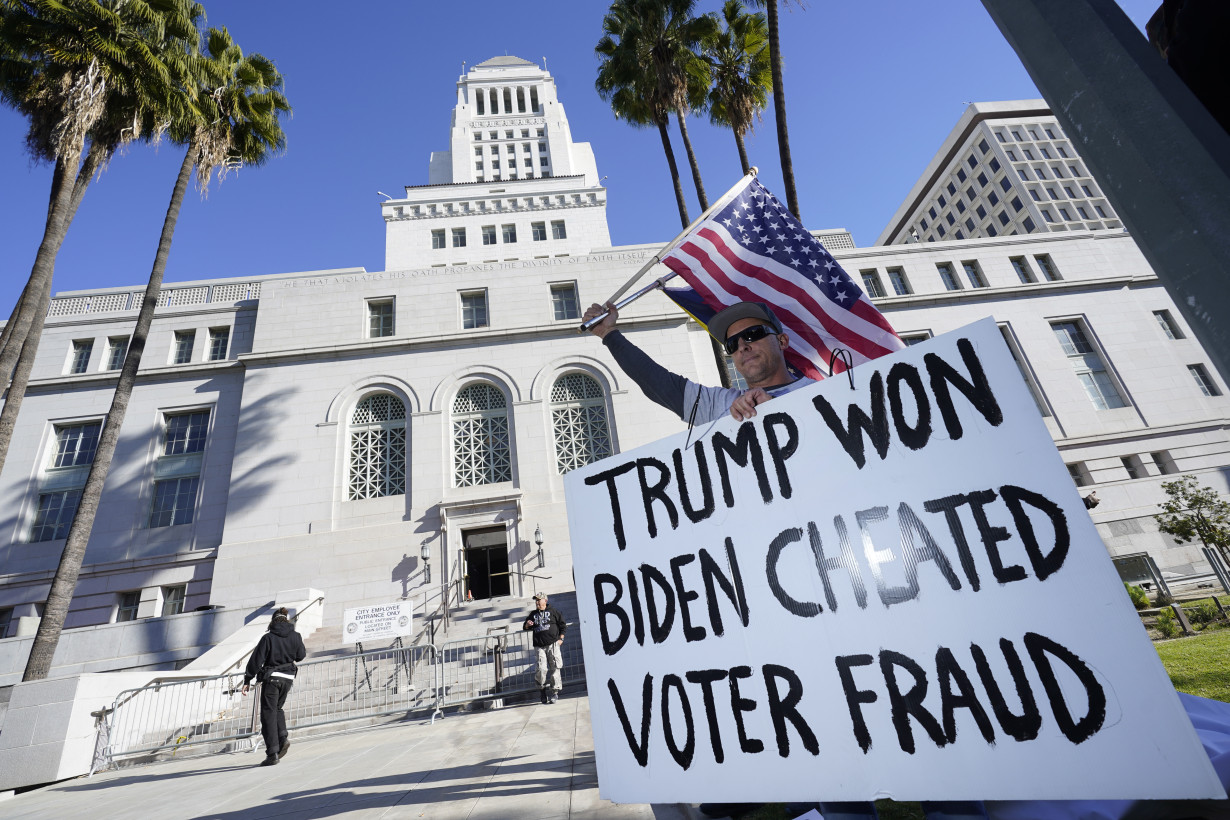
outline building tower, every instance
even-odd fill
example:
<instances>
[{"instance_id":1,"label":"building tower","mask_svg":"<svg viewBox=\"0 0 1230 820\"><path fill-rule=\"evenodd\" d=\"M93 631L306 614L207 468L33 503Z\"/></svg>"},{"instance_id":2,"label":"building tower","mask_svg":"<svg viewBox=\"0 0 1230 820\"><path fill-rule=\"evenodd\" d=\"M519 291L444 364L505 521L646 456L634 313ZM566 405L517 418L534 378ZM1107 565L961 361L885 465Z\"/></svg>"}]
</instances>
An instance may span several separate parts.
<instances>
[{"instance_id":1,"label":"building tower","mask_svg":"<svg viewBox=\"0 0 1230 820\"><path fill-rule=\"evenodd\" d=\"M479 63L458 79L448 150L432 152L427 185L406 186L404 198L384 201L381 212L386 222L386 270L454 266L575 255L611 245L606 219L606 190L601 186L591 145L574 141L551 74L530 61L504 55Z\"/></svg>"},{"instance_id":2,"label":"building tower","mask_svg":"<svg viewBox=\"0 0 1230 820\"><path fill-rule=\"evenodd\" d=\"M1036 233L1121 229L1123 225L1076 149L1042 99L970 104L876 242L885 245Z\"/></svg>"}]
</instances>

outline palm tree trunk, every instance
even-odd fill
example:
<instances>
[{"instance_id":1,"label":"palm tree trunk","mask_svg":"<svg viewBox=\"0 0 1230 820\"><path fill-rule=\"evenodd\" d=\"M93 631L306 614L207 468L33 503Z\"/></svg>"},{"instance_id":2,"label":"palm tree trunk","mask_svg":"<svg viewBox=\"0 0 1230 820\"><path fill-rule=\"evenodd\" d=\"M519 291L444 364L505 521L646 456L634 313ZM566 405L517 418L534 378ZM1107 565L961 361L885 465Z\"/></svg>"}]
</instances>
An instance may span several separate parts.
<instances>
[{"instance_id":1,"label":"palm tree trunk","mask_svg":"<svg viewBox=\"0 0 1230 820\"><path fill-rule=\"evenodd\" d=\"M677 120L683 140L700 206L702 212L708 209L709 205L703 184L698 163L691 144L686 124L686 118L683 111L676 109Z\"/></svg>"},{"instance_id":2,"label":"palm tree trunk","mask_svg":"<svg viewBox=\"0 0 1230 820\"><path fill-rule=\"evenodd\" d=\"M682 227L686 228L690 223L686 202L681 181L666 125L666 120L664 119L657 123L658 128L668 163L672 178Z\"/></svg>"},{"instance_id":3,"label":"palm tree trunk","mask_svg":"<svg viewBox=\"0 0 1230 820\"><path fill-rule=\"evenodd\" d=\"M54 576L37 633L32 646L22 681L45 679L49 673L56 648L78 579L107 474L113 458L154 314L178 217L197 155L196 144L190 144L175 183L150 276L110 408L103 425L96 452Z\"/></svg>"},{"instance_id":4,"label":"palm tree trunk","mask_svg":"<svg viewBox=\"0 0 1230 820\"><path fill-rule=\"evenodd\" d=\"M779 148L780 161L788 207L798 220L802 221L794 178L792 161L790 152L780 50L777 0L767 0L766 4L775 117Z\"/></svg>"},{"instance_id":5,"label":"palm tree trunk","mask_svg":"<svg viewBox=\"0 0 1230 820\"><path fill-rule=\"evenodd\" d=\"M13 330L20 316L21 312L25 307L28 301L29 285L28 280L9 318L0 334L0 354L7 347L11 340Z\"/></svg>"},{"instance_id":6,"label":"palm tree trunk","mask_svg":"<svg viewBox=\"0 0 1230 820\"><path fill-rule=\"evenodd\" d=\"M751 167L747 154L743 135L737 129L732 129L736 143L744 176L748 174Z\"/></svg>"},{"instance_id":7,"label":"palm tree trunk","mask_svg":"<svg viewBox=\"0 0 1230 820\"><path fill-rule=\"evenodd\" d=\"M8 342L0 352L0 384L12 377L0 416L0 471L2 471L37 350L49 304L55 260L66 234L73 186L69 184L70 169L77 169L79 154L58 159L53 173L52 196L45 231L27 285L26 304L16 318Z\"/></svg>"}]
</instances>

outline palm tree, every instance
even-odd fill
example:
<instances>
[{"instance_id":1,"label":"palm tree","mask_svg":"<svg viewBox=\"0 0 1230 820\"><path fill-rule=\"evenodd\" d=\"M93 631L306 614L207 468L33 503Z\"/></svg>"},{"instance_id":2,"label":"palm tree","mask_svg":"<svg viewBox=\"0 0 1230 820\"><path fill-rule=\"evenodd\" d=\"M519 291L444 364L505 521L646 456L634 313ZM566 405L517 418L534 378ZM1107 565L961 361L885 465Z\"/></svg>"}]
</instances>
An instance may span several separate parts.
<instances>
[{"instance_id":1,"label":"palm tree","mask_svg":"<svg viewBox=\"0 0 1230 820\"><path fill-rule=\"evenodd\" d=\"M654 112L675 112L688 159L701 210L709 208L698 163L688 133L686 119L692 108L703 107L710 82L708 64L696 53L702 40L716 30L716 22L710 15L692 16L696 0L618 0L610 9L603 23L605 35L596 50L605 56L609 52L608 43L618 36L617 48L637 79L632 83ZM598 91L602 92L601 68Z\"/></svg>"},{"instance_id":2,"label":"palm tree","mask_svg":"<svg viewBox=\"0 0 1230 820\"><path fill-rule=\"evenodd\" d=\"M170 40L180 41L193 35L200 6L187 0L0 0L0 100L28 118L27 148L33 159L55 163L46 225L25 292L0 351L0 374L13 374L0 420L0 470L4 463L40 339L50 299L54 262L68 227L96 169L101 167L119 144L139 137L150 116L172 93L174 82L168 60L175 57L162 46ZM80 161L88 139L90 147L84 162Z\"/></svg>"},{"instance_id":3,"label":"palm tree","mask_svg":"<svg viewBox=\"0 0 1230 820\"><path fill-rule=\"evenodd\" d=\"M125 417L154 314L178 218L190 178L195 169L199 190L204 194L215 171L222 177L241 166L259 166L286 147L279 117L291 109L282 91L283 82L272 61L258 54L244 55L225 29L210 29L206 36L208 56L192 61L196 82L170 116L169 135L187 146L174 186L142 304L81 498L68 532L66 544L45 605L43 618L27 663L24 680L42 679L49 671L59 634L74 592L106 478Z\"/></svg>"},{"instance_id":4,"label":"palm tree","mask_svg":"<svg viewBox=\"0 0 1230 820\"><path fill-rule=\"evenodd\" d=\"M776 128L778 137L779 154L788 208L801 222L801 218L790 150L780 49L777 0L752 0L755 5L766 7Z\"/></svg>"},{"instance_id":5,"label":"palm tree","mask_svg":"<svg viewBox=\"0 0 1230 820\"><path fill-rule=\"evenodd\" d=\"M660 136L671 176L681 224L685 228L691 222L674 153L667 130L669 109L656 104L648 90L652 80L624 33L635 23L628 4L617 4L611 7L603 21L604 35L594 50L602 58L595 86L601 97L609 101L617 119L623 119L635 127L656 126Z\"/></svg>"},{"instance_id":6,"label":"palm tree","mask_svg":"<svg viewBox=\"0 0 1230 820\"><path fill-rule=\"evenodd\" d=\"M709 93L710 118L713 123L730 127L734 135L743 172L748 174L750 166L743 135L753 127L753 119L760 119L771 89L771 70L768 48L768 35L765 17L762 13L746 14L739 0L725 0L722 13L726 27L705 41L703 53L711 68L713 85Z\"/></svg>"}]
</instances>

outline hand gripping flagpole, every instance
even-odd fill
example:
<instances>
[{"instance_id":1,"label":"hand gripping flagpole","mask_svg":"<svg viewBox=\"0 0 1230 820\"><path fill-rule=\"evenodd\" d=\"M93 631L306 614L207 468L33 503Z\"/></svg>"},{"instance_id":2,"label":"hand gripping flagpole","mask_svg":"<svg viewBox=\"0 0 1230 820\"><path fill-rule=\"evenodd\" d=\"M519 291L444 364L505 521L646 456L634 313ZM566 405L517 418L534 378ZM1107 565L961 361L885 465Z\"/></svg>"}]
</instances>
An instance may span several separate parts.
<instances>
[{"instance_id":1,"label":"hand gripping flagpole","mask_svg":"<svg viewBox=\"0 0 1230 820\"><path fill-rule=\"evenodd\" d=\"M673 270L619 302L615 302L637 281L647 272L686 239L698 225L705 221L711 215L727 205L734 195L746 185L749 180L755 179L758 174L758 167L752 166L747 174L726 192L712 205L693 221L676 237L659 251L603 304L612 303L616 309L622 308L649 292L664 287L664 283L678 275ZM609 310L579 325L578 332L586 332L609 315Z\"/></svg>"}]
</instances>

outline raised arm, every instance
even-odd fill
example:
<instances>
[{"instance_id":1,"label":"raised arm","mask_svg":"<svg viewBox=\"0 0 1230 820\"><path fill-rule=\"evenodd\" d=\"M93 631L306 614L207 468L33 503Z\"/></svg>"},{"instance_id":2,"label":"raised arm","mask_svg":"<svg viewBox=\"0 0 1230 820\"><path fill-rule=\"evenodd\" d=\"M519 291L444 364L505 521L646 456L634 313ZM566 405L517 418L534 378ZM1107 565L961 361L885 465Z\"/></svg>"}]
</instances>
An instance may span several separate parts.
<instances>
[{"instance_id":1,"label":"raised arm","mask_svg":"<svg viewBox=\"0 0 1230 820\"><path fill-rule=\"evenodd\" d=\"M619 312L609 303L605 306L594 304L585 312L585 322L607 311L608 316L590 330L600 338L623 372L631 378L649 399L684 418L684 392L689 380L665 369L632 343L615 327Z\"/></svg>"}]
</instances>

